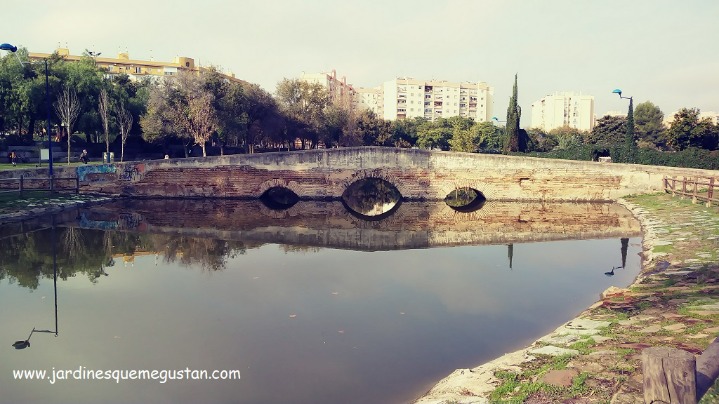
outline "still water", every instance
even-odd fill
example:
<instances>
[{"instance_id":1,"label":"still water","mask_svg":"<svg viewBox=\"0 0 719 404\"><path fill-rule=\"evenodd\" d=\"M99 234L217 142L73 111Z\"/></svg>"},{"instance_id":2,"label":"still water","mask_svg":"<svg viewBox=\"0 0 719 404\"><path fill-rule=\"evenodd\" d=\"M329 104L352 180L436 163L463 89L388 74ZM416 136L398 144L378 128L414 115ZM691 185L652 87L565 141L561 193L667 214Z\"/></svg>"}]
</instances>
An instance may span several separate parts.
<instances>
[{"instance_id":1,"label":"still water","mask_svg":"<svg viewBox=\"0 0 719 404\"><path fill-rule=\"evenodd\" d=\"M270 210L255 201L214 202L198 201L136 201L82 209L0 229L0 402L109 403L408 403L456 368L470 367L522 347L566 321L598 299L598 294L609 286L626 286L638 274L641 237L638 224L625 209L615 205L530 204L488 203L479 211L461 214L441 204L404 203L388 218L370 223L347 213L340 202L299 202L286 211ZM13 370L46 370L50 379L53 369L94 371L183 370L184 380L69 380L13 380ZM240 380L186 380L193 370L240 370ZM13 342L25 340L34 328L43 332L33 332L25 349L14 349ZM55 289L53 279L54 267L58 276Z\"/></svg>"}]
</instances>

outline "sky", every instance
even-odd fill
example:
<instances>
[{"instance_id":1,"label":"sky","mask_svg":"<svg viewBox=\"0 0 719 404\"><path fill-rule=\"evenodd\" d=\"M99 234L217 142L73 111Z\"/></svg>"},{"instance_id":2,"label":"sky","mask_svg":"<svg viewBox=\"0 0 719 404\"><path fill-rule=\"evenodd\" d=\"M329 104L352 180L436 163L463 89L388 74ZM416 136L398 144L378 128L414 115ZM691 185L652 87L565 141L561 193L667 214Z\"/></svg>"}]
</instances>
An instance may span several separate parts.
<instances>
[{"instance_id":1,"label":"sky","mask_svg":"<svg viewBox=\"0 0 719 404\"><path fill-rule=\"evenodd\" d=\"M153 0L146 2L102 2L95 0L4 0L0 40L36 52L50 53L61 45L77 56L87 49L111 58L127 50L132 58L171 61L177 56L192 57L203 66L215 65L274 94L278 81L308 73L335 71L356 87L373 87L398 77L432 80L485 82L495 89L493 115L504 121L516 73L518 77L519 104L522 108L522 127L530 126L532 103L551 93L568 91L595 96L595 113L599 118L609 111L626 111L628 103L611 92L618 87L636 104L650 100L668 116L680 108L698 108L702 111L719 111L719 3L715 0L601 0L457 0L453 1L403 0L249 0L219 1Z\"/></svg>"}]
</instances>

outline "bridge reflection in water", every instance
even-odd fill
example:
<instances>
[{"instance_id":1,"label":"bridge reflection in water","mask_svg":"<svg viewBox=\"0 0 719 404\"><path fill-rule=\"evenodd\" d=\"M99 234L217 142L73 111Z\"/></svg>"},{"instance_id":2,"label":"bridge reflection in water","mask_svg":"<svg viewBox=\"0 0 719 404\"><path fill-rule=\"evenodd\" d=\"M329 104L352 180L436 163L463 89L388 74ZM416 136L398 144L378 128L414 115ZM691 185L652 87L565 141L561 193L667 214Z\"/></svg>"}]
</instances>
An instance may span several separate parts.
<instances>
[{"instance_id":1,"label":"bridge reflection in water","mask_svg":"<svg viewBox=\"0 0 719 404\"><path fill-rule=\"evenodd\" d=\"M638 273L638 239L626 239L640 234L639 223L622 206L609 204L559 204L486 202L480 210L460 212L442 202L420 203L406 201L380 220L366 220L349 213L342 201L292 201L279 198L285 209L270 208L258 200L129 200L64 211L57 215L57 263L65 336L44 341L18 355L10 355L0 365L0 374L23 367L29 356L43 357L59 369L77 368L80 351L88 368L176 368L179 360L194 369L242 369L243 387L239 397L236 382L147 384L63 382L56 385L38 384L32 396L55 402L89 402L98 397L133 397L142 402L181 402L188 397L201 397L203 402L258 402L331 403L408 402L454 369L472 366L518 348L553 329L596 300L596 294L610 286L625 286ZM27 336L28 324L43 324L51 312L38 301L52 280L49 263L54 239L46 217L0 227L0 302L23 310L0 310L0 338L10 350L12 342ZM10 383L2 389L9 402L27 402L28 390L20 384ZM539 241L610 238L585 242L543 243ZM497 244L486 248L446 248L442 246ZM626 269L605 272L626 262ZM385 251L369 253L348 250ZM20 294L18 288L32 289Z\"/></svg>"},{"instance_id":2,"label":"bridge reflection in water","mask_svg":"<svg viewBox=\"0 0 719 404\"><path fill-rule=\"evenodd\" d=\"M427 248L447 246L509 244L542 241L635 237L641 234L640 224L627 209L617 204L501 202L489 201L480 209L472 212L459 212L442 202L405 202L398 205L389 215L379 220L367 220L350 213L341 201L299 201L286 210L271 209L258 200L167 200L141 199L116 202L80 209L65 225L87 228L113 229L137 232L178 234L189 236L262 243L273 243L290 245L373 251Z\"/></svg>"}]
</instances>

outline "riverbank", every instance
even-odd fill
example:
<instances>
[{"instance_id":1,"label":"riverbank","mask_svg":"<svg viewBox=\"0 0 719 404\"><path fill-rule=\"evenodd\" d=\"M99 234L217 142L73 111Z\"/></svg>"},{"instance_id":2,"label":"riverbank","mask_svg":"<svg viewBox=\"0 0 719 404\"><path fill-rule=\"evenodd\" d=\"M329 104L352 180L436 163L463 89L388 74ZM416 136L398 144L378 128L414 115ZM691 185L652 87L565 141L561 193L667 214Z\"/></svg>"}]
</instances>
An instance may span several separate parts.
<instances>
[{"instance_id":1,"label":"riverbank","mask_svg":"<svg viewBox=\"0 0 719 404\"><path fill-rule=\"evenodd\" d=\"M512 402L540 403L553 402L580 403L643 403L641 364L641 350L651 346L670 346L699 354L719 335L719 208L693 204L688 200L663 194L629 197L619 202L632 211L642 224L644 234L641 272L631 286L625 289L611 288L603 293L599 301L570 321L526 347L474 368L458 369L437 384L416 402L422 404ZM701 402L719 402L716 384Z\"/></svg>"},{"instance_id":2,"label":"riverbank","mask_svg":"<svg viewBox=\"0 0 719 404\"><path fill-rule=\"evenodd\" d=\"M22 197L15 193L8 193L0 195L0 225L17 222L33 218L41 215L57 213L70 209L96 203L109 201L114 199L106 196L99 196L87 194L63 193L51 193L47 191L25 191Z\"/></svg>"}]
</instances>

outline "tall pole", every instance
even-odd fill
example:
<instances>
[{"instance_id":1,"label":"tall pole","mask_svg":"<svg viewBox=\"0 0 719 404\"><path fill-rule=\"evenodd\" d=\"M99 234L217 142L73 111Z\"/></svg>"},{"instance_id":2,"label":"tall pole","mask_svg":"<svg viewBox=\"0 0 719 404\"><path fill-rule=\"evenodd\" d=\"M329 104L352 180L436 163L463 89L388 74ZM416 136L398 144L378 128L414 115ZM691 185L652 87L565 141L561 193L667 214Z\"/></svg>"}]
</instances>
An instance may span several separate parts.
<instances>
[{"instance_id":1,"label":"tall pole","mask_svg":"<svg viewBox=\"0 0 719 404\"><path fill-rule=\"evenodd\" d=\"M54 177L53 168L52 143L52 137L50 129L50 106L49 85L49 81L48 64L47 59L44 59L45 69L45 93L46 115L46 129L48 137L48 149L49 169L49 173L50 191L54 191L53 182L53 175Z\"/></svg>"},{"instance_id":2,"label":"tall pole","mask_svg":"<svg viewBox=\"0 0 719 404\"><path fill-rule=\"evenodd\" d=\"M55 336L58 336L58 316L57 287L57 279L56 242L56 228L55 217L53 214L52 219L52 241L53 263L53 281L54 287L55 321Z\"/></svg>"}]
</instances>

